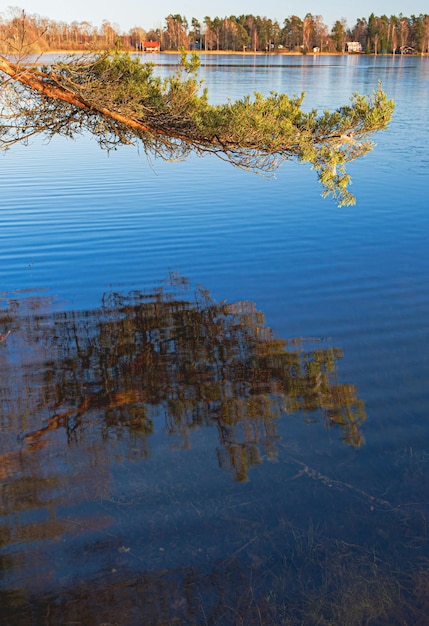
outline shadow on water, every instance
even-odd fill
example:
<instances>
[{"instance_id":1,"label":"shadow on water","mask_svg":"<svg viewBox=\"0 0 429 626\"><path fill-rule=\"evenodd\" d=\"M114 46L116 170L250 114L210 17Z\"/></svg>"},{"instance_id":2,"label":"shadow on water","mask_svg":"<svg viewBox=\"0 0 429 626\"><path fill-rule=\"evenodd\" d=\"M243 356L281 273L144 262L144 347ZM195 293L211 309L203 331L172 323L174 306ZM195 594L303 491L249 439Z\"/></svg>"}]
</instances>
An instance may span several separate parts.
<instances>
[{"instance_id":1,"label":"shadow on water","mask_svg":"<svg viewBox=\"0 0 429 626\"><path fill-rule=\"evenodd\" d=\"M56 312L49 297L4 297L0 314L0 482L0 614L3 624L327 624L402 624L426 611L425 518L420 511L405 513L369 490L309 466L303 447L285 440L281 425L297 416L302 423L321 425L355 450L363 443L364 406L353 385L338 382L337 367L342 351L314 339L278 340L252 302L216 303L204 289L191 290L185 279L172 275L167 282L150 293L106 294L97 310ZM419 561L408 567L410 550L419 550Z\"/></svg>"}]
</instances>

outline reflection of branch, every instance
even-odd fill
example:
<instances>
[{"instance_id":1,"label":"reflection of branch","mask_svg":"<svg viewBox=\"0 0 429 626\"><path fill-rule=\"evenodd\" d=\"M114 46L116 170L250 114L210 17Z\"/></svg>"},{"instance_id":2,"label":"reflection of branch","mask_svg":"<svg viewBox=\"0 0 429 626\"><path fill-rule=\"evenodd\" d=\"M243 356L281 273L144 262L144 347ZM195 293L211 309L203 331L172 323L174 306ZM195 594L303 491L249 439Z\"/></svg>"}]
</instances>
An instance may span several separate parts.
<instances>
[{"instance_id":1,"label":"reflection of branch","mask_svg":"<svg viewBox=\"0 0 429 626\"><path fill-rule=\"evenodd\" d=\"M33 432L27 434L24 438L24 443L33 447L41 447L39 440L48 432L57 430L60 428L67 428L67 422L70 417L81 417L90 410L96 408L114 409L133 404L142 402L146 399L142 391L135 390L113 393L106 396L96 393L90 394L81 402L77 408L71 409L57 414L49 418L45 426Z\"/></svg>"},{"instance_id":2,"label":"reflection of branch","mask_svg":"<svg viewBox=\"0 0 429 626\"><path fill-rule=\"evenodd\" d=\"M162 287L147 295L137 292L130 295L112 294L103 298L103 305L99 309L61 314L41 314L39 305L35 316L31 300L27 311L20 311L24 344L11 344L11 360L17 350L27 373L21 395L31 386L28 412L33 418L22 423L24 445L32 449L43 448L54 431L64 430L70 442L92 425L101 429L120 428L150 436L152 429L148 413L154 407L165 415L165 430L171 436L187 437L191 429L208 425L217 426L219 440L218 461L221 468L234 472L236 480L246 480L250 469L262 462L263 458L274 459L277 455L277 423L282 416L299 412L323 420L327 428L338 427L343 442L358 448L364 442L360 430L366 416L363 404L357 397L355 386L337 382L336 365L342 354L341 349L321 346L304 349L305 339L286 341L276 338L253 303L217 304L203 290L198 290L188 299ZM15 389L14 368L11 362L9 387ZM46 351L40 352L40 345L46 346Z\"/></svg>"},{"instance_id":3,"label":"reflection of branch","mask_svg":"<svg viewBox=\"0 0 429 626\"><path fill-rule=\"evenodd\" d=\"M11 332L10 330L5 333L3 334L0 333L0 343L6 340L6 339Z\"/></svg>"},{"instance_id":4,"label":"reflection of branch","mask_svg":"<svg viewBox=\"0 0 429 626\"><path fill-rule=\"evenodd\" d=\"M225 559L218 564L213 570L213 574L217 572L224 564L228 563L233 560L236 556L257 540L258 536L256 536L251 539L241 546Z\"/></svg>"},{"instance_id":5,"label":"reflection of branch","mask_svg":"<svg viewBox=\"0 0 429 626\"><path fill-rule=\"evenodd\" d=\"M385 500L369 494L365 491L355 487L348 483L334 479L313 469L303 462L286 455L284 462L296 465L302 468L293 478L294 479L300 478L302 476L306 476L311 479L319 481L328 487L336 489L340 491L347 490L351 491L368 501L371 506L377 505L383 508L392 508L391 503Z\"/></svg>"}]
</instances>

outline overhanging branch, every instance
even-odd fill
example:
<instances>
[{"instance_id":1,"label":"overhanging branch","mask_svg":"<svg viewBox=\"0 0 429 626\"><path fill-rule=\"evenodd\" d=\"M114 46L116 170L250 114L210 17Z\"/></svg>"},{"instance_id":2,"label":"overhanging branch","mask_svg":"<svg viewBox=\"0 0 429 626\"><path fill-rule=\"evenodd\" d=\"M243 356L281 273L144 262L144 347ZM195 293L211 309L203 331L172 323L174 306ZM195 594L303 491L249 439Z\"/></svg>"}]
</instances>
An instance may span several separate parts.
<instances>
[{"instance_id":1,"label":"overhanging branch","mask_svg":"<svg viewBox=\"0 0 429 626\"><path fill-rule=\"evenodd\" d=\"M72 136L85 130L94 134L102 147L110 148L141 141L146 151L166 159L183 159L192 151L202 154L213 153L238 167L257 172L272 172L285 160L291 159L310 163L317 173L326 194L332 194L340 205L354 203L354 198L347 188L351 178L345 173L345 164L368 152L374 146L369 138L373 133L386 127L391 117L394 105L379 88L372 96L354 96L350 105L318 115L316 111L304 112L301 107L303 96L290 98L285 94L271 93L267 98L257 93L237 101L215 106L209 104L207 95L196 78L198 58L193 55L189 61L184 52L177 72L163 81L153 75L153 67L125 54L114 52L74 59L56 64L49 71L30 68L0 56L0 71L10 79L0 87L4 113L0 130L0 147L6 147L40 132L49 138L56 134ZM32 97L26 99L25 89Z\"/></svg>"}]
</instances>

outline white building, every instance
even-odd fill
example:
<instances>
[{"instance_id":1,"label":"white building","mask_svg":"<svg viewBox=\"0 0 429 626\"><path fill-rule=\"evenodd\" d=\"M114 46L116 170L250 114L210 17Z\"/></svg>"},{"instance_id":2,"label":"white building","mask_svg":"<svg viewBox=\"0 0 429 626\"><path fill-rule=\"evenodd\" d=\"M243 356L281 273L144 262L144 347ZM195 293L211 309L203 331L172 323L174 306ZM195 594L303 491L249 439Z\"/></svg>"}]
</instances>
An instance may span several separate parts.
<instances>
[{"instance_id":1,"label":"white building","mask_svg":"<svg viewBox=\"0 0 429 626\"><path fill-rule=\"evenodd\" d=\"M350 53L360 53L364 50L362 50L362 46L360 42L346 42L346 51Z\"/></svg>"}]
</instances>

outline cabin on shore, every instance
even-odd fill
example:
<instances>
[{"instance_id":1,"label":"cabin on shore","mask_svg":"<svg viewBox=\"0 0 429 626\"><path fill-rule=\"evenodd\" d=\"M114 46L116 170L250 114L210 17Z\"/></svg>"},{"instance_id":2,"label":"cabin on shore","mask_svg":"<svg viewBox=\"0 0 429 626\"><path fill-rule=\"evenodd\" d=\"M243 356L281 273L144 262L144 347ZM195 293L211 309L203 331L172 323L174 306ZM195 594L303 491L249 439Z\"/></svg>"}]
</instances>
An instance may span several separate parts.
<instances>
[{"instance_id":1,"label":"cabin on shore","mask_svg":"<svg viewBox=\"0 0 429 626\"><path fill-rule=\"evenodd\" d=\"M159 42L151 41L145 41L143 44L143 51L146 52L160 52L160 44Z\"/></svg>"},{"instance_id":2,"label":"cabin on shore","mask_svg":"<svg viewBox=\"0 0 429 626\"><path fill-rule=\"evenodd\" d=\"M353 53L362 53L363 49L362 48L362 44L359 42L353 41L351 42L346 42L346 52Z\"/></svg>"},{"instance_id":3,"label":"cabin on shore","mask_svg":"<svg viewBox=\"0 0 429 626\"><path fill-rule=\"evenodd\" d=\"M403 46L399 47L398 47L395 52L395 54L399 54L412 55L416 54L416 52L414 48L410 46L406 45Z\"/></svg>"}]
</instances>

